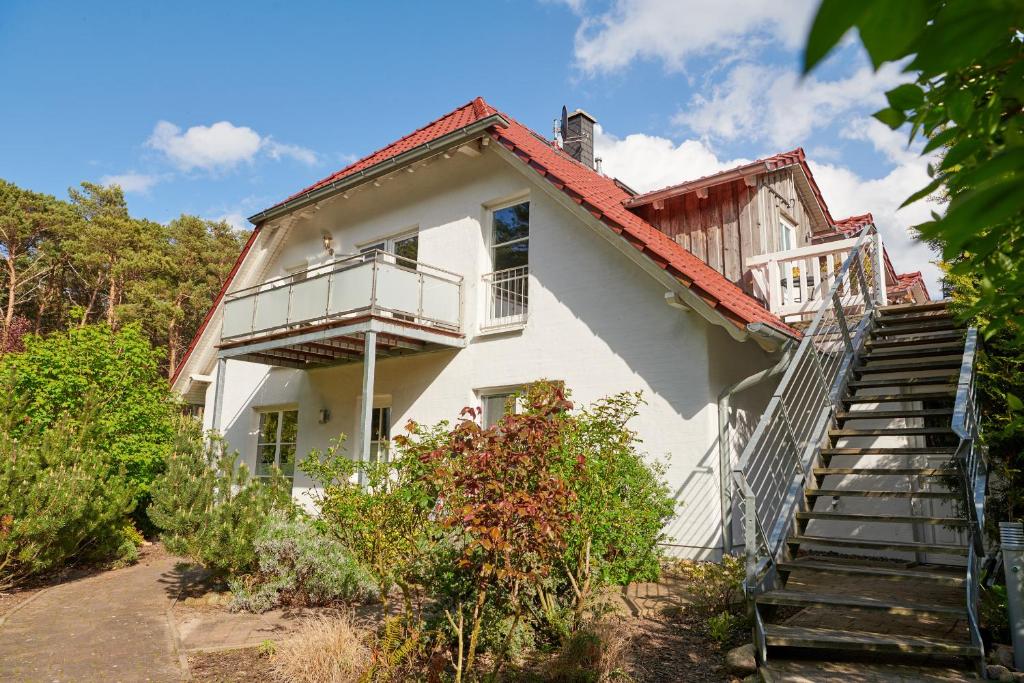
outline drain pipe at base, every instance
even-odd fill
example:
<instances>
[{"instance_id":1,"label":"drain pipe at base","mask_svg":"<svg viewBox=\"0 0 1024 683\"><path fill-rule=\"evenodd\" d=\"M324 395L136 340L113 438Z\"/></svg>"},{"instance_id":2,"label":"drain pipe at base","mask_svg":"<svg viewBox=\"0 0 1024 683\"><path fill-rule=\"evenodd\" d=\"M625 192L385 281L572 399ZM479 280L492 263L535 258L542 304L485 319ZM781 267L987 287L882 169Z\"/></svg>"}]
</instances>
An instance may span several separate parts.
<instances>
[{"instance_id":1,"label":"drain pipe at base","mask_svg":"<svg viewBox=\"0 0 1024 683\"><path fill-rule=\"evenodd\" d=\"M723 555L732 553L733 548L732 525L732 513L733 509L732 496L732 462L729 435L729 412L731 399L734 394L751 388L784 372L788 365L798 344L797 340L760 323L748 324L748 330L763 337L771 337L779 343L782 355L778 362L773 366L755 373L724 389L718 399L718 413L719 433L718 438L720 483L721 526Z\"/></svg>"}]
</instances>

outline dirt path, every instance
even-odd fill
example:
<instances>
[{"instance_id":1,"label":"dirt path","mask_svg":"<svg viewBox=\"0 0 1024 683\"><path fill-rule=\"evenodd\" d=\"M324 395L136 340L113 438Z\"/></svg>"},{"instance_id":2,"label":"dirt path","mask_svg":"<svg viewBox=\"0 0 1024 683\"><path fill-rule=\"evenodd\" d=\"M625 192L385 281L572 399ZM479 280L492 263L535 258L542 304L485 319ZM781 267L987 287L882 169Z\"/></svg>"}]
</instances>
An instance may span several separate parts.
<instances>
[{"instance_id":1,"label":"dirt path","mask_svg":"<svg viewBox=\"0 0 1024 683\"><path fill-rule=\"evenodd\" d=\"M181 572L176 567L179 559L163 555L128 568L104 573L53 587L36 596L8 615L0 629L0 680L33 683L96 682L125 683L182 681L185 677L181 668L168 611L180 585Z\"/></svg>"}]
</instances>

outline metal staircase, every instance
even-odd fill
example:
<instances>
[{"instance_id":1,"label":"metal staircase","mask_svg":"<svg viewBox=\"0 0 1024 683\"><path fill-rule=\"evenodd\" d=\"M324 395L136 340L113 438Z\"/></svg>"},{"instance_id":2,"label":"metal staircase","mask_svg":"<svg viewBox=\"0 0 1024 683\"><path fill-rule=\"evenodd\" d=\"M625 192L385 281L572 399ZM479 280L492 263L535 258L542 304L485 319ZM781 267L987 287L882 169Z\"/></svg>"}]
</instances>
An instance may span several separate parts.
<instances>
[{"instance_id":1,"label":"metal staircase","mask_svg":"<svg viewBox=\"0 0 1024 683\"><path fill-rule=\"evenodd\" d=\"M929 656L967 657L982 664L984 655L977 614L979 559L984 556L984 498L988 474L977 438L973 372L977 331L960 329L943 302L885 307L881 255L868 227L832 284L832 292L810 326L733 473L743 501L747 577L744 585L754 617L755 648L760 662L795 653L827 660L845 658L852 652L890 653L900 657Z\"/></svg>"}]
</instances>

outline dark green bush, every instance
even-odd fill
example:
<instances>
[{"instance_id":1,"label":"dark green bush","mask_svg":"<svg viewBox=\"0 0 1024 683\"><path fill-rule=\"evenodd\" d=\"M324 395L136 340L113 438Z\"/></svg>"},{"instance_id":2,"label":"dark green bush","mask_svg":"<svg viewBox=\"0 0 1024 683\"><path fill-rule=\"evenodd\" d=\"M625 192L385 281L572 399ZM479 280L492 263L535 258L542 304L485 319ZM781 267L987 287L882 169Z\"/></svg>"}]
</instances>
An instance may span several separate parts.
<instances>
[{"instance_id":1,"label":"dark green bush","mask_svg":"<svg viewBox=\"0 0 1024 683\"><path fill-rule=\"evenodd\" d=\"M160 537L171 552L184 555L203 565L215 576L223 579L253 572L258 567L254 545L255 539L272 510L291 510L289 482L275 469L271 477L265 480L250 479L247 466L237 463L237 453L229 452L225 444L216 438L204 438L194 421L181 419L165 471L152 485L152 501L148 511L149 518L161 532Z\"/></svg>"},{"instance_id":2,"label":"dark green bush","mask_svg":"<svg viewBox=\"0 0 1024 683\"><path fill-rule=\"evenodd\" d=\"M128 518L133 508L133 491L113 457L103 446L103 439L82 425L95 424L88 409L77 423L61 417L48 426L35 423L21 407L10 400L12 394L8 389L0 397L0 591L24 579L80 561L106 561L120 556L120 564L131 563L137 556L136 533Z\"/></svg>"}]
</instances>

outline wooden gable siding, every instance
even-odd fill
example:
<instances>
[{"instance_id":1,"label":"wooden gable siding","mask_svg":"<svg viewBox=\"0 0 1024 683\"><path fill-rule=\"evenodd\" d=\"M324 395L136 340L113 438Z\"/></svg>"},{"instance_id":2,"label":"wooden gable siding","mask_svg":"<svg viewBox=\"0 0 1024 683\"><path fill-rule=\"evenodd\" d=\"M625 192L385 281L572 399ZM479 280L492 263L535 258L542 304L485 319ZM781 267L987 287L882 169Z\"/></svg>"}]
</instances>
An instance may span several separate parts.
<instances>
[{"instance_id":1,"label":"wooden gable siding","mask_svg":"<svg viewBox=\"0 0 1024 683\"><path fill-rule=\"evenodd\" d=\"M797 242L799 247L809 243L807 236L812 231L811 213L798 191L793 168L788 168L758 176L754 187L749 187L744 179L727 182L707 188L707 198L700 198L694 190L665 200L657 211L652 203L635 209L640 216L670 236L678 243L732 281L745 287L745 259L778 249L780 216L785 212L797 225Z\"/></svg>"},{"instance_id":2,"label":"wooden gable siding","mask_svg":"<svg viewBox=\"0 0 1024 683\"><path fill-rule=\"evenodd\" d=\"M696 256L734 282L741 281L744 259L763 250L754 202L758 189L748 187L741 179L708 188L708 198L699 198L694 191L665 200L662 208L656 211L651 204L638 208L638 213Z\"/></svg>"}]
</instances>

